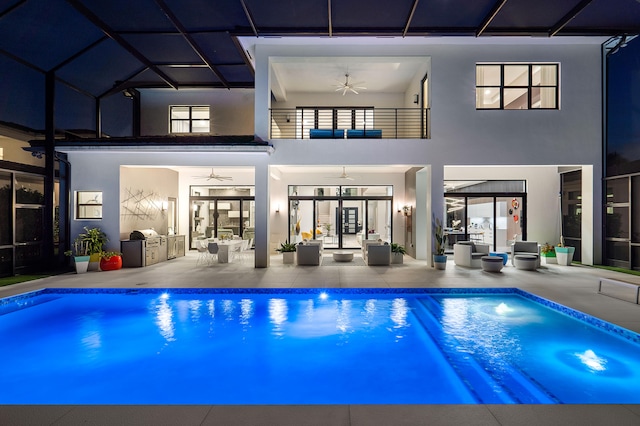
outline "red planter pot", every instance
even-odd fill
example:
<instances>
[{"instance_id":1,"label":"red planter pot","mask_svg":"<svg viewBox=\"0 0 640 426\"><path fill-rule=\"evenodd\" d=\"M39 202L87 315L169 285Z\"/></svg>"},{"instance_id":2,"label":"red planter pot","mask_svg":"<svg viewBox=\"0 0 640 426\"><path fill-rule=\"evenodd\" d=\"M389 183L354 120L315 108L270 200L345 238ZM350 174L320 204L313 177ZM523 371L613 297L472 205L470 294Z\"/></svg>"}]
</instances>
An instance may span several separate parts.
<instances>
[{"instance_id":1,"label":"red planter pot","mask_svg":"<svg viewBox=\"0 0 640 426\"><path fill-rule=\"evenodd\" d=\"M101 258L100 261L100 269L103 271L117 270L122 268L122 257L118 255L119 256L112 256L109 258Z\"/></svg>"}]
</instances>

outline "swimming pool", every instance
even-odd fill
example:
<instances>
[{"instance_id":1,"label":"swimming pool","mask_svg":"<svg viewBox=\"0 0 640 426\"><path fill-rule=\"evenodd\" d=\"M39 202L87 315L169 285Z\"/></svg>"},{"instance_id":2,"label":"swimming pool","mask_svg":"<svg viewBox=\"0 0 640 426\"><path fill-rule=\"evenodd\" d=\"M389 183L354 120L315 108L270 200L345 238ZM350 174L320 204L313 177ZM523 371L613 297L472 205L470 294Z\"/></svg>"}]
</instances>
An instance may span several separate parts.
<instances>
[{"instance_id":1,"label":"swimming pool","mask_svg":"<svg viewBox=\"0 0 640 426\"><path fill-rule=\"evenodd\" d=\"M383 404L640 403L640 335L516 289L47 289L0 300L0 404Z\"/></svg>"}]
</instances>

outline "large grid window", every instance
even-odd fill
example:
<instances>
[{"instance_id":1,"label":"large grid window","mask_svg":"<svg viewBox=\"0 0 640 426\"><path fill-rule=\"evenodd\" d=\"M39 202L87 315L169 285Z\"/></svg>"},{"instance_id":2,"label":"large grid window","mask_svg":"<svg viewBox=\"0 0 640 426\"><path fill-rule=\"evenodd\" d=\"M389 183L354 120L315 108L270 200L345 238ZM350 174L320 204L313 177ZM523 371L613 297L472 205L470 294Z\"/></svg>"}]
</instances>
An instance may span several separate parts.
<instances>
[{"instance_id":1,"label":"large grid window","mask_svg":"<svg viewBox=\"0 0 640 426\"><path fill-rule=\"evenodd\" d=\"M209 106L170 106L170 133L210 133L210 110Z\"/></svg>"},{"instance_id":2,"label":"large grid window","mask_svg":"<svg viewBox=\"0 0 640 426\"><path fill-rule=\"evenodd\" d=\"M559 82L557 64L476 64L476 109L558 109Z\"/></svg>"}]
</instances>

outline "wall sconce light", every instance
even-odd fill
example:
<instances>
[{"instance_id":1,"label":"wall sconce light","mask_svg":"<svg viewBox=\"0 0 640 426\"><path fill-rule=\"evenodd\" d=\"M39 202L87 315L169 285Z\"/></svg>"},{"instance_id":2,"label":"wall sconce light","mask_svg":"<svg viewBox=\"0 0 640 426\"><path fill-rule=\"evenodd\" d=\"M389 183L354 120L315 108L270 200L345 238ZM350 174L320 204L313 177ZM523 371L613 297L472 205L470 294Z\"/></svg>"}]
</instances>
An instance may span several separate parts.
<instances>
[{"instance_id":1,"label":"wall sconce light","mask_svg":"<svg viewBox=\"0 0 640 426\"><path fill-rule=\"evenodd\" d=\"M280 211L280 204L277 204L276 208L275 213L278 213L279 215Z\"/></svg>"},{"instance_id":2,"label":"wall sconce light","mask_svg":"<svg viewBox=\"0 0 640 426\"><path fill-rule=\"evenodd\" d=\"M404 215L405 216L409 216L411 215L411 211L412 207L410 205L406 205L402 208Z\"/></svg>"},{"instance_id":3,"label":"wall sconce light","mask_svg":"<svg viewBox=\"0 0 640 426\"><path fill-rule=\"evenodd\" d=\"M399 203L396 203L396 209L398 213L401 213L402 212L402 208L401 208Z\"/></svg>"},{"instance_id":4,"label":"wall sconce light","mask_svg":"<svg viewBox=\"0 0 640 426\"><path fill-rule=\"evenodd\" d=\"M418 104L419 104L419 94L414 94L414 98L413 103Z\"/></svg>"},{"instance_id":5,"label":"wall sconce light","mask_svg":"<svg viewBox=\"0 0 640 426\"><path fill-rule=\"evenodd\" d=\"M162 211L166 211L168 208L168 201L162 201L161 208Z\"/></svg>"}]
</instances>

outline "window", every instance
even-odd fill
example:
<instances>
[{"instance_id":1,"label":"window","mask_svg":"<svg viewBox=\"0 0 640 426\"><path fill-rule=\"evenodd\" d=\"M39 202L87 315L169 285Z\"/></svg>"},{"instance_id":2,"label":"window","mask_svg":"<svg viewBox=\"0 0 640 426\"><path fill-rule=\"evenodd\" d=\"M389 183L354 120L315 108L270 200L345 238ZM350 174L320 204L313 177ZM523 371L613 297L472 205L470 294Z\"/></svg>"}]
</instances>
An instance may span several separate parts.
<instances>
[{"instance_id":1,"label":"window","mask_svg":"<svg viewBox=\"0 0 640 426\"><path fill-rule=\"evenodd\" d=\"M558 109L558 64L517 64L476 64L476 109Z\"/></svg>"},{"instance_id":2,"label":"window","mask_svg":"<svg viewBox=\"0 0 640 426\"><path fill-rule=\"evenodd\" d=\"M76 194L77 206L76 219L102 219L102 191L78 191Z\"/></svg>"},{"instance_id":3,"label":"window","mask_svg":"<svg viewBox=\"0 0 640 426\"><path fill-rule=\"evenodd\" d=\"M170 133L210 133L210 110L209 106L170 106Z\"/></svg>"}]
</instances>

